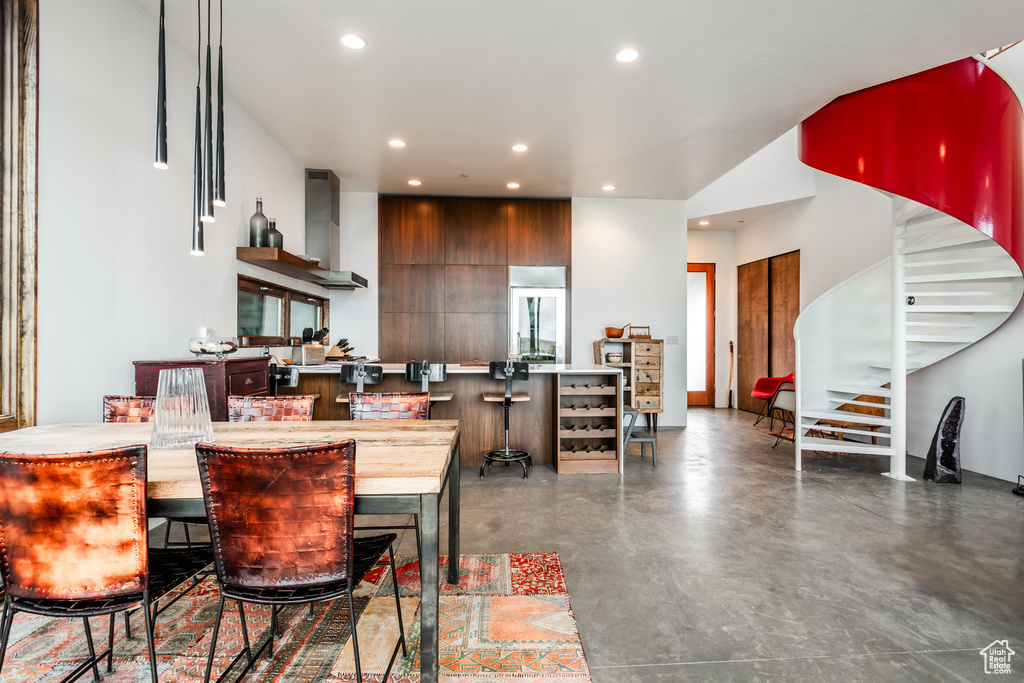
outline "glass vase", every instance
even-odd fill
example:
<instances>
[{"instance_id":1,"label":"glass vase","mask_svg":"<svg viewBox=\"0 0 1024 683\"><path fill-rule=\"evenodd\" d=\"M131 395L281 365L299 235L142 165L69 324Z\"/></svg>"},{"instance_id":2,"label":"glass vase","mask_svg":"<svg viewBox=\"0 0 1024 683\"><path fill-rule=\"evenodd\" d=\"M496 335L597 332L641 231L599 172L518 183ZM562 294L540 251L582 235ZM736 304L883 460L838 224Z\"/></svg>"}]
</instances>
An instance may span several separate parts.
<instances>
[{"instance_id":1,"label":"glass vase","mask_svg":"<svg viewBox=\"0 0 1024 683\"><path fill-rule=\"evenodd\" d=\"M154 411L154 427L150 448L178 448L192 446L199 442L212 443L214 439L208 399L202 369L197 367L161 369L158 379L157 394Z\"/></svg>"}]
</instances>

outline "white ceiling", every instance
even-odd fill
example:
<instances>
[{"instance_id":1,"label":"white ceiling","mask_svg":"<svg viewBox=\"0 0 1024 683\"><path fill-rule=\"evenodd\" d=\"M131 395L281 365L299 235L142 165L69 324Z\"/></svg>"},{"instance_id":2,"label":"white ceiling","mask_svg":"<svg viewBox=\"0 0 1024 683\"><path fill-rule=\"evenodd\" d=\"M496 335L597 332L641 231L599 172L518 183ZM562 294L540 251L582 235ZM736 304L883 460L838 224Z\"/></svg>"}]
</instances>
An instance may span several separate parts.
<instances>
[{"instance_id":1,"label":"white ceiling","mask_svg":"<svg viewBox=\"0 0 1024 683\"><path fill-rule=\"evenodd\" d=\"M480 196L688 198L836 96L1024 38L1024 3L1019 0L730 0L518 0L224 0L225 89L307 167L331 168L341 177L343 190ZM194 3L168 1L167 28L170 38L192 53L196 43ZM369 42L361 52L341 47L339 37L353 31ZM626 45L638 48L641 57L630 65L615 61L615 53ZM155 22L160 0L134 0ZM530 145L525 155L509 150L516 141ZM387 146L393 136L407 141L404 150ZM406 184L411 177L424 181L417 190ZM523 185L515 193L504 186L511 180ZM618 187L611 193L600 190L608 182Z\"/></svg>"}]
</instances>

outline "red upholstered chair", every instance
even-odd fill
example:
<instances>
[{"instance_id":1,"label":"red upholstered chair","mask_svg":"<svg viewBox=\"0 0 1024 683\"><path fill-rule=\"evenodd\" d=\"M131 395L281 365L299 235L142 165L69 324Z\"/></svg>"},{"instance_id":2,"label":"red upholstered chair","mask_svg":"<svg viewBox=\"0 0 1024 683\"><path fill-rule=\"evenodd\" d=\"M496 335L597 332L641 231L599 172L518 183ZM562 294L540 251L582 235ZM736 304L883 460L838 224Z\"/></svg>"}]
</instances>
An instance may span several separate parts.
<instances>
[{"instance_id":1,"label":"red upholstered chair","mask_svg":"<svg viewBox=\"0 0 1024 683\"><path fill-rule=\"evenodd\" d=\"M312 413L315 396L285 396L275 397L253 396L229 396L227 404L228 418L229 422L266 421L312 421Z\"/></svg>"},{"instance_id":2,"label":"red upholstered chair","mask_svg":"<svg viewBox=\"0 0 1024 683\"><path fill-rule=\"evenodd\" d=\"M757 418L754 423L754 427L769 413L768 409L774 396L784 382L793 382L796 374L791 372L789 375L782 377L763 377L757 380L751 393L751 397L757 399L761 399L763 402Z\"/></svg>"},{"instance_id":3,"label":"red upholstered chair","mask_svg":"<svg viewBox=\"0 0 1024 683\"><path fill-rule=\"evenodd\" d=\"M146 512L146 445L137 445L88 452L40 455L0 454L0 567L5 595L0 640L0 665L1 669L16 612L83 620L90 655L65 680L73 680L90 670L100 680L97 664L107 657L107 672L112 671L114 613L140 607L144 610L151 679L158 680L153 637L156 601L192 577L213 561L211 548L177 549L149 548ZM88 617L110 615L108 650L96 655Z\"/></svg>"},{"instance_id":4,"label":"red upholstered chair","mask_svg":"<svg viewBox=\"0 0 1024 683\"><path fill-rule=\"evenodd\" d=\"M416 420L427 419L429 407L429 392L417 392L415 393L349 393L349 400L350 420Z\"/></svg>"},{"instance_id":5,"label":"red upholstered chair","mask_svg":"<svg viewBox=\"0 0 1024 683\"><path fill-rule=\"evenodd\" d=\"M145 423L152 422L155 402L155 397L141 396L130 396L106 395L103 399L103 423Z\"/></svg>"},{"instance_id":6,"label":"red upholstered chair","mask_svg":"<svg viewBox=\"0 0 1024 683\"><path fill-rule=\"evenodd\" d=\"M319 602L343 597L347 599L357 677L362 681L352 590L385 553L389 554L400 634L383 680L387 680L399 648L407 655L392 545L396 534L353 538L355 442L350 440L335 443L281 449L242 449L199 443L196 448L204 499L213 542L220 594L204 681L209 682L225 600L238 600L244 645L222 677L244 656L249 660L237 680L246 674L266 648L273 657L273 639L278 630L278 611L281 606ZM271 623L264 643L253 653L250 647L243 603L271 604Z\"/></svg>"}]
</instances>

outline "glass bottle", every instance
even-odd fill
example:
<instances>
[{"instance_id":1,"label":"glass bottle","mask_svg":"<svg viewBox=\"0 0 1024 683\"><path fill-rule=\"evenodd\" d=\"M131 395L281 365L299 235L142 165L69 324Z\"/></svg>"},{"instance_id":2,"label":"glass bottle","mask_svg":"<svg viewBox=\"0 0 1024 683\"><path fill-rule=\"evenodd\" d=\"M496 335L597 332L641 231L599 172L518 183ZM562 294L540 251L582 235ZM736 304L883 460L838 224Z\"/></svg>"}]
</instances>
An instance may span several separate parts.
<instances>
[{"instance_id":1,"label":"glass bottle","mask_svg":"<svg viewBox=\"0 0 1024 683\"><path fill-rule=\"evenodd\" d=\"M276 227L276 219L270 219L269 224L269 230L267 234L267 242L265 246L283 249L283 234L278 231Z\"/></svg>"},{"instance_id":2,"label":"glass bottle","mask_svg":"<svg viewBox=\"0 0 1024 683\"><path fill-rule=\"evenodd\" d=\"M270 246L268 243L268 221L262 210L262 198L257 197L256 202L256 213L250 218L249 239L249 247L263 247Z\"/></svg>"}]
</instances>

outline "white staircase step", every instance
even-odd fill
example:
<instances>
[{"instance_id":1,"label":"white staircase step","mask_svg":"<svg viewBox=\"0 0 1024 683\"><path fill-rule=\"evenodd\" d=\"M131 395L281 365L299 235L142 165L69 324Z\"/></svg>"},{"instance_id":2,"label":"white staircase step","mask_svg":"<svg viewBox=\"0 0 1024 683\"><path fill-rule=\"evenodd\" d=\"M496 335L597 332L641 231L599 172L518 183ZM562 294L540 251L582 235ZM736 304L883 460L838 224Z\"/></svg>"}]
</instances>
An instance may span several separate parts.
<instances>
[{"instance_id":1,"label":"white staircase step","mask_svg":"<svg viewBox=\"0 0 1024 683\"><path fill-rule=\"evenodd\" d=\"M890 388L865 385L827 385L826 390L830 392L851 394L858 395L867 395L885 397L891 397L892 393Z\"/></svg>"},{"instance_id":2,"label":"white staircase step","mask_svg":"<svg viewBox=\"0 0 1024 683\"><path fill-rule=\"evenodd\" d=\"M921 283L996 280L1007 280L1021 277L1020 271L1014 270L991 270L987 271L960 272L923 275L904 276L904 282L908 284Z\"/></svg>"},{"instance_id":3,"label":"white staircase step","mask_svg":"<svg viewBox=\"0 0 1024 683\"><path fill-rule=\"evenodd\" d=\"M868 362L868 366L872 368L891 370L892 366L891 361L887 360L873 360ZM908 360L905 367L909 370L915 370L924 367L923 363Z\"/></svg>"},{"instance_id":4,"label":"white staircase step","mask_svg":"<svg viewBox=\"0 0 1024 683\"><path fill-rule=\"evenodd\" d=\"M886 403L881 403L855 400L841 397L829 397L829 402L841 405L853 405L877 408L888 410L890 409L890 405Z\"/></svg>"},{"instance_id":5,"label":"white staircase step","mask_svg":"<svg viewBox=\"0 0 1024 683\"><path fill-rule=\"evenodd\" d=\"M804 434L808 434L808 430L815 430L827 433L844 434L855 435L869 437L890 439L891 435L887 432L877 432L864 429L858 429L818 424L813 425L804 425Z\"/></svg>"},{"instance_id":6,"label":"white staircase step","mask_svg":"<svg viewBox=\"0 0 1024 683\"><path fill-rule=\"evenodd\" d=\"M949 343L972 344L977 340L975 336L943 335L913 334L906 335L906 342L939 343Z\"/></svg>"},{"instance_id":7,"label":"white staircase step","mask_svg":"<svg viewBox=\"0 0 1024 683\"><path fill-rule=\"evenodd\" d=\"M954 226L960 226L965 224L963 222L940 211L934 210L910 218L905 221L907 234L918 234L924 232L931 232Z\"/></svg>"},{"instance_id":8,"label":"white staircase step","mask_svg":"<svg viewBox=\"0 0 1024 683\"><path fill-rule=\"evenodd\" d=\"M974 328L976 324L970 322L930 321L907 321L906 325L908 328L913 327L936 328L958 328L962 329L967 328Z\"/></svg>"},{"instance_id":9,"label":"white staircase step","mask_svg":"<svg viewBox=\"0 0 1024 683\"><path fill-rule=\"evenodd\" d=\"M801 412L801 416L802 420L827 420L837 422L843 422L857 424L867 424L883 426L889 426L893 423L889 417L867 415L859 413L829 409L809 409ZM801 426L813 426L805 423Z\"/></svg>"},{"instance_id":10,"label":"white staircase step","mask_svg":"<svg viewBox=\"0 0 1024 683\"><path fill-rule=\"evenodd\" d=\"M999 256L975 257L954 258L922 261L908 261L903 264L903 268L935 267L984 263L999 264L1004 266L1008 266L1014 262L1003 254Z\"/></svg>"},{"instance_id":11,"label":"white staircase step","mask_svg":"<svg viewBox=\"0 0 1024 683\"><path fill-rule=\"evenodd\" d=\"M982 233L978 232L976 234L968 235L937 241L923 241L902 247L898 250L900 254L905 254L946 251L957 248L962 248L970 246L988 246L993 243L991 239Z\"/></svg>"},{"instance_id":12,"label":"white staircase step","mask_svg":"<svg viewBox=\"0 0 1024 683\"><path fill-rule=\"evenodd\" d=\"M843 440L837 440L813 437L804 437L801 441L803 450L823 451L856 454L862 454L892 456L894 452L890 445L875 445Z\"/></svg>"},{"instance_id":13,"label":"white staircase step","mask_svg":"<svg viewBox=\"0 0 1024 683\"><path fill-rule=\"evenodd\" d=\"M1006 304L953 305L926 305L917 304L905 306L907 313L1010 313L1014 310L1014 306Z\"/></svg>"},{"instance_id":14,"label":"white staircase step","mask_svg":"<svg viewBox=\"0 0 1024 683\"><path fill-rule=\"evenodd\" d=\"M959 290L955 291L909 291L905 292L905 296L924 297L968 297L991 296L1012 296L1014 293L1008 290L996 291L964 290Z\"/></svg>"},{"instance_id":15,"label":"white staircase step","mask_svg":"<svg viewBox=\"0 0 1024 683\"><path fill-rule=\"evenodd\" d=\"M896 225L918 217L941 213L932 207L910 200L903 200L899 203L894 202L894 208L892 212L893 224Z\"/></svg>"}]
</instances>

